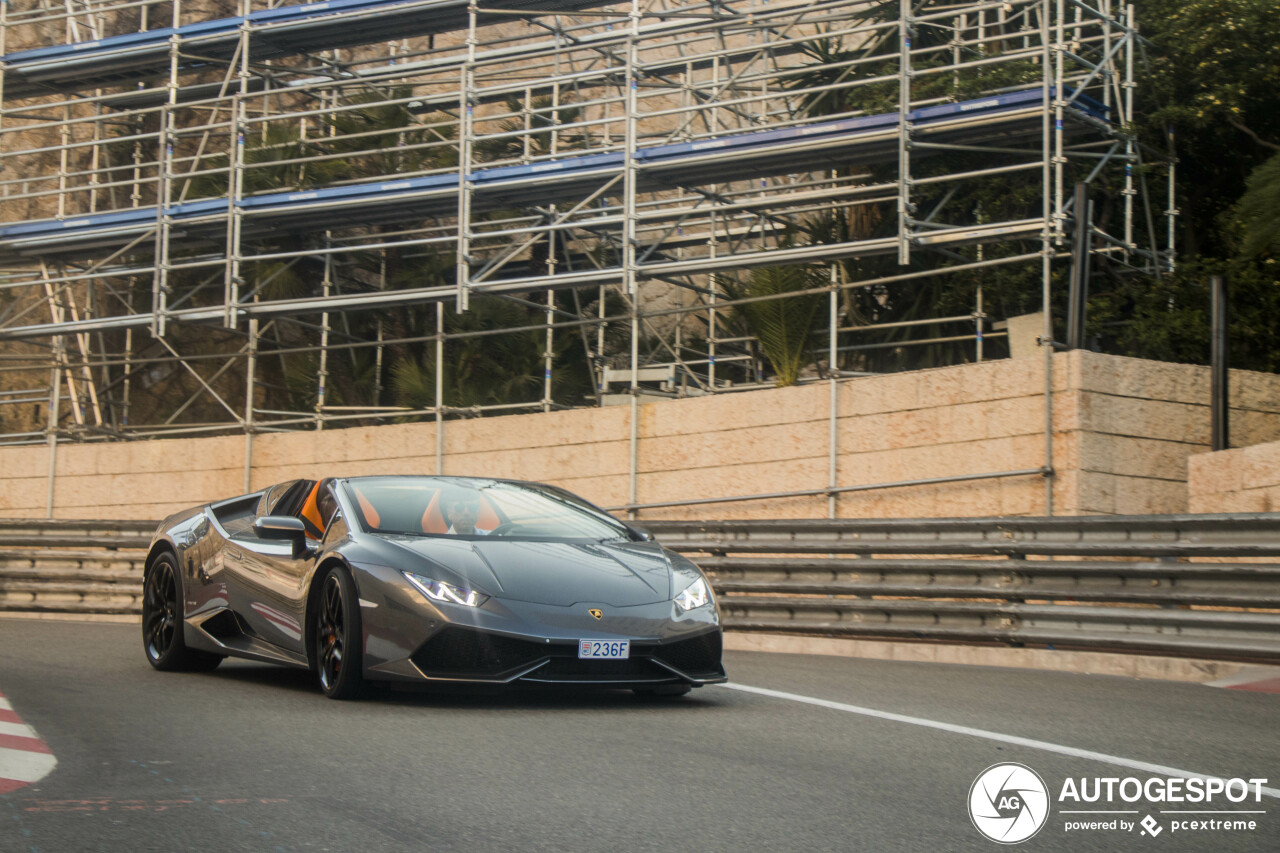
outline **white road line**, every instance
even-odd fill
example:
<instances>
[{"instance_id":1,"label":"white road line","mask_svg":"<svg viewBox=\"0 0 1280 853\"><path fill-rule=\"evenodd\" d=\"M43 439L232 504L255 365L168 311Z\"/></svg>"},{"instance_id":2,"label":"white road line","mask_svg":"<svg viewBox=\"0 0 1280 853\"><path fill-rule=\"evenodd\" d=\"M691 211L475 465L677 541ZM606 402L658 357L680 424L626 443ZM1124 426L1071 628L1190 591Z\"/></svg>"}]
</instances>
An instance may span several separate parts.
<instances>
[{"instance_id":1,"label":"white road line","mask_svg":"<svg viewBox=\"0 0 1280 853\"><path fill-rule=\"evenodd\" d=\"M0 735L8 735L24 737L37 737L34 731L24 723L0 722Z\"/></svg>"},{"instance_id":2,"label":"white road line","mask_svg":"<svg viewBox=\"0 0 1280 853\"><path fill-rule=\"evenodd\" d=\"M0 710L13 710L10 701L0 696Z\"/></svg>"},{"instance_id":3,"label":"white road line","mask_svg":"<svg viewBox=\"0 0 1280 853\"><path fill-rule=\"evenodd\" d=\"M11 749L0 747L0 780L7 779L28 783L39 781L51 771L57 763L55 757L48 753Z\"/></svg>"},{"instance_id":4,"label":"white road line","mask_svg":"<svg viewBox=\"0 0 1280 853\"><path fill-rule=\"evenodd\" d=\"M1166 777L1205 779L1220 779L1225 777L1191 771L1028 738L889 712L780 691L727 682L720 687L896 722L989 740L1128 768ZM1280 788L1260 787L1261 793L1280 800Z\"/></svg>"}]
</instances>

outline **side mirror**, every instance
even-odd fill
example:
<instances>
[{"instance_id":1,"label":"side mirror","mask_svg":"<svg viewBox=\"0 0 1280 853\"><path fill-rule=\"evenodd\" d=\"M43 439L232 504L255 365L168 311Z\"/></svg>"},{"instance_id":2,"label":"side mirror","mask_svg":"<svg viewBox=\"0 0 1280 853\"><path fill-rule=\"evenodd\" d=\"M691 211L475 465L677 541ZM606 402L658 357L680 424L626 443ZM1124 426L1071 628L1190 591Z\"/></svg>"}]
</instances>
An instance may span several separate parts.
<instances>
[{"instance_id":1,"label":"side mirror","mask_svg":"<svg viewBox=\"0 0 1280 853\"><path fill-rule=\"evenodd\" d=\"M631 537L634 541L649 542L654 541L654 535L645 529L628 523L624 523Z\"/></svg>"},{"instance_id":2,"label":"side mirror","mask_svg":"<svg viewBox=\"0 0 1280 853\"><path fill-rule=\"evenodd\" d=\"M304 524L300 519L289 516L264 516L256 519L253 524L256 535L263 539L284 540L292 542L295 556L306 551L306 532Z\"/></svg>"}]
</instances>

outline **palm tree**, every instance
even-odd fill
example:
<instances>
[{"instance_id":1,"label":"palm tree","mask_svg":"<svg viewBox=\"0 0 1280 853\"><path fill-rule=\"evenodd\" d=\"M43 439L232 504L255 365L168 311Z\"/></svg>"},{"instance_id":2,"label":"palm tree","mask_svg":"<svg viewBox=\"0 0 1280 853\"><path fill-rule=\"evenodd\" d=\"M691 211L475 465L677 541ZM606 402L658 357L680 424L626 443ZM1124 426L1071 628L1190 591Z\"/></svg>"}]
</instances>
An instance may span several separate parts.
<instances>
[{"instance_id":1,"label":"palm tree","mask_svg":"<svg viewBox=\"0 0 1280 853\"><path fill-rule=\"evenodd\" d=\"M816 268L798 265L787 265L751 269L744 282L724 281L724 287L730 298L736 300L755 299L735 306L730 323L737 322L757 338L761 349L773 369L776 384L781 387L795 384L815 339L816 323L824 298L823 294L803 292L824 287L826 281L823 272Z\"/></svg>"}]
</instances>

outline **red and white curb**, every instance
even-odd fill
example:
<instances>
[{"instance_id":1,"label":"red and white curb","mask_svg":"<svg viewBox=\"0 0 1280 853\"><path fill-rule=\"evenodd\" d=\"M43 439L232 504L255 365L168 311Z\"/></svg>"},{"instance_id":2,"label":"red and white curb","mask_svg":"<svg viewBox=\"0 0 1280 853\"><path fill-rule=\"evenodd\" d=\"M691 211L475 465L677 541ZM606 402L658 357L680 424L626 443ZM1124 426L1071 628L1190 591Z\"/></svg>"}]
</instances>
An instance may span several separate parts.
<instances>
[{"instance_id":1,"label":"red and white curb","mask_svg":"<svg viewBox=\"0 0 1280 853\"><path fill-rule=\"evenodd\" d=\"M31 727L25 724L12 708L8 700L0 693L0 796L41 780L53 770L57 762L50 749Z\"/></svg>"},{"instance_id":2,"label":"red and white curb","mask_svg":"<svg viewBox=\"0 0 1280 853\"><path fill-rule=\"evenodd\" d=\"M1208 682L1207 686L1243 691L1280 694L1280 667L1260 666L1250 666L1244 668L1234 675Z\"/></svg>"}]
</instances>

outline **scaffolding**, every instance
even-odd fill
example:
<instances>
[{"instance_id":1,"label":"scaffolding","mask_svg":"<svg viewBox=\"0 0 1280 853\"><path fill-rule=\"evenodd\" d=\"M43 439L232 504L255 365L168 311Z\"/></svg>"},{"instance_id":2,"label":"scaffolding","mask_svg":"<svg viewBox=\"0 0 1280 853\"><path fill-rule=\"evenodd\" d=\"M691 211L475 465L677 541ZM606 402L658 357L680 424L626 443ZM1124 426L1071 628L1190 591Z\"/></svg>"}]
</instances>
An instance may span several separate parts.
<instances>
[{"instance_id":1,"label":"scaffolding","mask_svg":"<svg viewBox=\"0 0 1280 853\"><path fill-rule=\"evenodd\" d=\"M762 387L770 372L767 346L740 316L749 305L806 300L827 322L811 324L805 381L836 382L867 370L866 352L946 344L969 360L989 359L1001 333L983 307L984 276L1015 276L1039 296L1047 367L1054 340L1053 306L1076 242L1115 274L1162 272L1173 265L1173 165L1144 150L1131 133L1140 38L1132 7L1106 0L984 2L813 0L555 0L330 0L305 5L179 0L39 0L28 8L0 5L0 377L0 404L33 407L26 423L0 419L3 443L72 441L281 430L603 404ZM538 343L537 364L500 401L450 399L451 364L511 336ZM864 309L922 282L965 281L967 310L887 321ZM801 270L782 287L751 287L760 270ZM1104 199L1078 218L1076 183Z\"/></svg>"}]
</instances>

